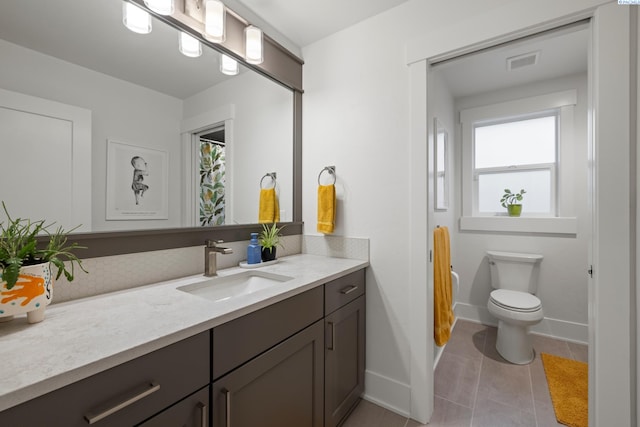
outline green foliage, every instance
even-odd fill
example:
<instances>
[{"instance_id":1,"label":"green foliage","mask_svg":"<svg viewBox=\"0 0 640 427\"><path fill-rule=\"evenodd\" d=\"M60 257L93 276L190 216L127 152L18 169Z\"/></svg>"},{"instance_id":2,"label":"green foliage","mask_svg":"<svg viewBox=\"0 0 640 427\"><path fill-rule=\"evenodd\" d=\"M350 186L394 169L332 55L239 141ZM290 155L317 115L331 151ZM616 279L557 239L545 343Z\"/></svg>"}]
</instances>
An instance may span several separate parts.
<instances>
[{"instance_id":1,"label":"green foliage","mask_svg":"<svg viewBox=\"0 0 640 427\"><path fill-rule=\"evenodd\" d=\"M74 243L68 243L67 235L79 227L66 231L61 227L57 227L54 232L48 231L53 224L46 225L44 220L32 222L31 220L18 218L12 219L8 212L4 202L1 202L8 221L6 225L0 221L0 267L2 271L2 280L7 282L6 288L11 290L17 281L21 267L40 263L49 262L57 268L57 280L63 273L69 282L74 279L74 267L76 263L85 273L86 271L82 266L81 261L72 251L77 249L85 248ZM49 237L48 242L44 248L38 245L38 237L41 233ZM65 265L64 261L69 261L69 265Z\"/></svg>"},{"instance_id":2,"label":"green foliage","mask_svg":"<svg viewBox=\"0 0 640 427\"><path fill-rule=\"evenodd\" d=\"M276 222L271 225L263 224L263 229L260 233L258 239L261 246L265 249L269 249L278 246L284 248L280 241L280 237L283 237L279 233L284 227L277 228Z\"/></svg>"},{"instance_id":3,"label":"green foliage","mask_svg":"<svg viewBox=\"0 0 640 427\"><path fill-rule=\"evenodd\" d=\"M519 204L523 200L523 196L526 192L523 188L517 193L513 192L509 189L504 189L504 194L500 201L501 205L506 208L508 205Z\"/></svg>"}]
</instances>

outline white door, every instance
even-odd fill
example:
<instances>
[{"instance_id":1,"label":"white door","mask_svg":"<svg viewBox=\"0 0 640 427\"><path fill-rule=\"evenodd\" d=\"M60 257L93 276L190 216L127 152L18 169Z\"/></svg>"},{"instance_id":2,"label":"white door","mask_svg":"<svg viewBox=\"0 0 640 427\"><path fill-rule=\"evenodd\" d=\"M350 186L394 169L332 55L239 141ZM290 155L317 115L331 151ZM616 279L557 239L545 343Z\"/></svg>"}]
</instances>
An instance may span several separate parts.
<instances>
[{"instance_id":1,"label":"white door","mask_svg":"<svg viewBox=\"0 0 640 427\"><path fill-rule=\"evenodd\" d=\"M45 219L47 224L54 222L67 230L81 224L79 231L91 231L91 114L88 110L0 89L0 153L12 152L11 159L23 159L19 162L1 162L0 167L0 181L2 185L0 200L4 201L11 216L39 220Z\"/></svg>"}]
</instances>

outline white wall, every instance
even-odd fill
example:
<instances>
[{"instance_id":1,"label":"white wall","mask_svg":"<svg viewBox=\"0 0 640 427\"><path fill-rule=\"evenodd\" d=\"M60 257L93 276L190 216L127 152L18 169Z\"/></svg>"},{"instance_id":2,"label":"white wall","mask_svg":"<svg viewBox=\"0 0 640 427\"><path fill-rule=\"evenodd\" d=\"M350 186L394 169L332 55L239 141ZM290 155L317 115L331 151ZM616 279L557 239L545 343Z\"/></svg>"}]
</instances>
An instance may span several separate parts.
<instances>
[{"instance_id":1,"label":"white wall","mask_svg":"<svg viewBox=\"0 0 640 427\"><path fill-rule=\"evenodd\" d=\"M0 87L9 90L92 110L92 194L85 195L92 198L92 231L170 227L181 225L180 196L180 163L179 126L182 115L182 101L136 85L0 40ZM130 144L167 151L169 158L169 219L149 221L105 221L107 138Z\"/></svg>"},{"instance_id":2,"label":"white wall","mask_svg":"<svg viewBox=\"0 0 640 427\"><path fill-rule=\"evenodd\" d=\"M412 309L428 310L427 302L413 304L412 295L426 284L426 258L422 266L409 250L424 249L426 236L411 229L410 223L420 219L411 211L422 209L422 199L414 202L412 188L423 184L411 182L411 176L421 176L411 169L412 165L426 164L426 160L412 159L412 154L427 155L417 147L426 142L426 133L422 141L412 142L411 138L421 132L411 133L412 77L406 63L430 58L432 53L441 54L496 37L512 37L523 29L544 23L547 28L573 14L594 7L605 1L585 0L540 3L527 1L435 1L411 0L404 4L328 37L304 48L303 181L305 233L315 233L316 209L316 175L324 165L336 164L338 179L338 213L336 234L350 236L368 236L371 243L371 265L367 274L367 362L366 397L401 413L423 418L431 413L410 409L413 395L418 406L429 406L424 389L412 388L411 383L429 375L429 367L424 365L421 344L410 339L426 340L420 328L412 336ZM462 256L458 247L456 258Z\"/></svg>"},{"instance_id":3,"label":"white wall","mask_svg":"<svg viewBox=\"0 0 640 427\"><path fill-rule=\"evenodd\" d=\"M484 253L489 250L537 253L545 256L540 268L538 295L542 302L545 318L543 322L533 327L534 331L564 339L583 342L588 342L588 290L587 285L588 247L591 236L587 200L588 171L587 164L587 75L575 75L456 100L456 111L486 105L572 89L577 90L577 103L574 109L574 131L570 146L564 140L559 177L568 176L572 182L562 185L560 196L572 201L572 205L563 212L563 216L577 216L578 235L544 235L529 233L511 234L467 231L463 232L457 230L452 234L456 244L453 257L461 277L458 314L463 317L496 325L495 319L488 313L486 306L491 288L489 266ZM461 200L461 170L457 168L456 200ZM461 164L461 150L458 150L457 166ZM456 141L460 147L461 139L458 131ZM459 217L462 213L459 203L456 210Z\"/></svg>"},{"instance_id":4,"label":"white wall","mask_svg":"<svg viewBox=\"0 0 640 427\"><path fill-rule=\"evenodd\" d=\"M256 223L258 218L259 184L265 173L276 172L279 191L280 208L283 213L280 221L292 221L293 205L293 92L254 72L246 72L238 76L208 89L185 100L184 105L184 120L228 105L233 105L233 140L227 149L232 158L228 164L227 173L231 172L234 216L233 220L237 223ZM270 182L267 177L264 182L265 186Z\"/></svg>"}]
</instances>

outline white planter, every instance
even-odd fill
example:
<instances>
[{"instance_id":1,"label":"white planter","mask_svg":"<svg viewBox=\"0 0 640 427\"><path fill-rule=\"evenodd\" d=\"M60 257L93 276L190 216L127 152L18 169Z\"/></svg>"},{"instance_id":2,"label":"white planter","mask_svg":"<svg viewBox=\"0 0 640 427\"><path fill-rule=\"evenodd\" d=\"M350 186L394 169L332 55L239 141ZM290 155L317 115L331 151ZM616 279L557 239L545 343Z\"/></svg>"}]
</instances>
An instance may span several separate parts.
<instances>
[{"instance_id":1,"label":"white planter","mask_svg":"<svg viewBox=\"0 0 640 427\"><path fill-rule=\"evenodd\" d=\"M5 281L0 282L0 322L9 321L16 315L27 313L27 317L28 323L36 323L43 320L46 306L49 305L52 299L53 285L53 279L51 271L50 263L42 263L37 265L27 266L21 268L18 280L11 290L7 289Z\"/></svg>"}]
</instances>

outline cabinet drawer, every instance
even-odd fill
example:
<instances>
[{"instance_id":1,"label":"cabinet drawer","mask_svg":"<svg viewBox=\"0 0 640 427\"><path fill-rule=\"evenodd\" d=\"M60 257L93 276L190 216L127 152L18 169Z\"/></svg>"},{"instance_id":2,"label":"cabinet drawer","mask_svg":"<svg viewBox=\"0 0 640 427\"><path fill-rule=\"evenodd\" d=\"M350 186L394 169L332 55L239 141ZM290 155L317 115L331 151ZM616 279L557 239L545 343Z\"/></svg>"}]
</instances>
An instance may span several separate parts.
<instances>
[{"instance_id":1,"label":"cabinet drawer","mask_svg":"<svg viewBox=\"0 0 640 427\"><path fill-rule=\"evenodd\" d=\"M138 425L138 427L166 427L171 426L194 427L209 427L209 403L210 399L209 388L208 386L191 395L143 423Z\"/></svg>"},{"instance_id":2,"label":"cabinet drawer","mask_svg":"<svg viewBox=\"0 0 640 427\"><path fill-rule=\"evenodd\" d=\"M325 315L334 311L344 305L354 300L365 293L365 270L362 269L345 276L334 280L325 284Z\"/></svg>"},{"instance_id":3,"label":"cabinet drawer","mask_svg":"<svg viewBox=\"0 0 640 427\"><path fill-rule=\"evenodd\" d=\"M313 289L274 304L214 328L213 335L212 380L216 379L279 343L323 317L323 289L321 285Z\"/></svg>"},{"instance_id":4,"label":"cabinet drawer","mask_svg":"<svg viewBox=\"0 0 640 427\"><path fill-rule=\"evenodd\" d=\"M179 400L208 384L209 376L210 332L207 331L105 371L14 407L0 413L0 426L34 426L63 427L88 426L90 418L95 426L131 426L141 422ZM121 409L101 417L120 405Z\"/></svg>"}]
</instances>

